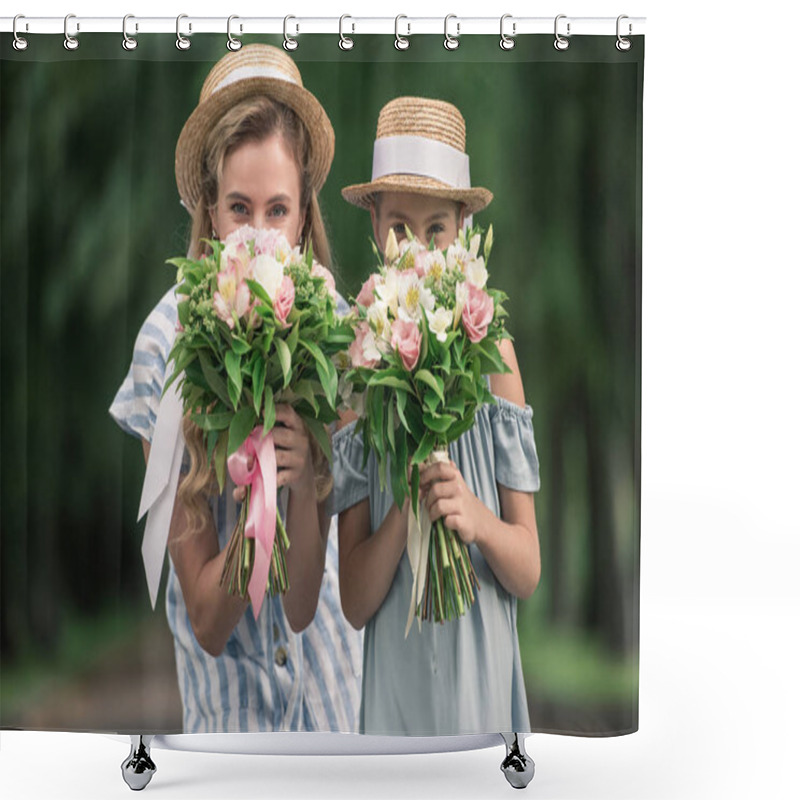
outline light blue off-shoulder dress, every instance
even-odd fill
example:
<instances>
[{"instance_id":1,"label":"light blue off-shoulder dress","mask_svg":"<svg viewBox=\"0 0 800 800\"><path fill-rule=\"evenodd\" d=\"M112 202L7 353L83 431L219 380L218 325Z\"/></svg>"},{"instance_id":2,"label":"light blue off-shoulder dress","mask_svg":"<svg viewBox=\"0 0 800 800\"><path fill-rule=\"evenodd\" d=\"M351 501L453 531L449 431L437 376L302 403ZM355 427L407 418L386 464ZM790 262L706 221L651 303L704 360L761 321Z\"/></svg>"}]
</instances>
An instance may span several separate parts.
<instances>
[{"instance_id":1,"label":"light blue off-shoulder dress","mask_svg":"<svg viewBox=\"0 0 800 800\"><path fill-rule=\"evenodd\" d=\"M531 730L517 634L517 601L497 580L477 546L470 545L470 554L481 588L471 609L460 619L439 624L424 621L420 632L416 619L406 640L404 636L412 586L412 573L407 554L403 556L385 601L365 626L360 732L379 735L460 735L497 732L527 732ZM538 490L541 482L530 405L521 407L496 395L497 405L485 404L477 411L473 428L450 445L450 455L472 491L495 515L500 516L498 484L524 493ZM375 456L372 452L363 471L363 439L354 421L333 434L334 514L368 498L372 533L378 529L394 501L390 486L381 492Z\"/></svg>"}]
</instances>

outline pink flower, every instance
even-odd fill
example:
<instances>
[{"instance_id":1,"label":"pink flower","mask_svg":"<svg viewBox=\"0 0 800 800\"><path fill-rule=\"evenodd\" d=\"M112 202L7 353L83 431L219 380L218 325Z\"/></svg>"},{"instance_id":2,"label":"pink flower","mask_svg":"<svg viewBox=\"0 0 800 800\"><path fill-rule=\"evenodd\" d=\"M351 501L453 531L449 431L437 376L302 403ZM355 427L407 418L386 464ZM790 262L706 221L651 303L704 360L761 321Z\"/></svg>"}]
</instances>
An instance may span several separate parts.
<instances>
[{"instance_id":1,"label":"pink flower","mask_svg":"<svg viewBox=\"0 0 800 800\"><path fill-rule=\"evenodd\" d=\"M265 255L275 258L279 258L279 253L285 256L290 249L288 241L282 232L276 229L268 228L260 228L255 231L254 238L254 251L256 256L261 255Z\"/></svg>"},{"instance_id":2,"label":"pink flower","mask_svg":"<svg viewBox=\"0 0 800 800\"><path fill-rule=\"evenodd\" d=\"M351 361L353 367L360 367L373 368L380 362L381 358L380 352L377 348L374 334L366 321L362 321L357 328L355 340L351 344L349 348L349 353Z\"/></svg>"},{"instance_id":3,"label":"pink flower","mask_svg":"<svg viewBox=\"0 0 800 800\"><path fill-rule=\"evenodd\" d=\"M406 369L410 372L416 365L420 354L421 334L416 322L397 319L391 325L391 338L390 343L392 348L397 350Z\"/></svg>"},{"instance_id":4,"label":"pink flower","mask_svg":"<svg viewBox=\"0 0 800 800\"><path fill-rule=\"evenodd\" d=\"M428 250L421 250L415 254L414 267L416 275L421 278L425 276L427 268L428 258Z\"/></svg>"},{"instance_id":5,"label":"pink flower","mask_svg":"<svg viewBox=\"0 0 800 800\"><path fill-rule=\"evenodd\" d=\"M250 278L250 263L251 259L249 249L246 243L232 238L233 234L225 240L225 242L220 258L220 272L234 275L237 284L246 278Z\"/></svg>"},{"instance_id":6,"label":"pink flower","mask_svg":"<svg viewBox=\"0 0 800 800\"><path fill-rule=\"evenodd\" d=\"M466 298L461 318L470 341L477 342L484 338L494 315L494 304L492 298L483 290L478 288L469 282L467 288Z\"/></svg>"},{"instance_id":7,"label":"pink flower","mask_svg":"<svg viewBox=\"0 0 800 800\"><path fill-rule=\"evenodd\" d=\"M293 307L295 298L295 288L292 279L285 274L273 300L273 309L276 317L285 327L287 318Z\"/></svg>"},{"instance_id":8,"label":"pink flower","mask_svg":"<svg viewBox=\"0 0 800 800\"><path fill-rule=\"evenodd\" d=\"M373 273L363 285L356 299L356 303L366 307L370 306L375 302L374 290L376 275Z\"/></svg>"},{"instance_id":9,"label":"pink flower","mask_svg":"<svg viewBox=\"0 0 800 800\"><path fill-rule=\"evenodd\" d=\"M322 277L324 280L328 290L332 297L335 299L336 295L336 289L334 277L327 268L315 262L311 271L311 275L315 277Z\"/></svg>"}]
</instances>

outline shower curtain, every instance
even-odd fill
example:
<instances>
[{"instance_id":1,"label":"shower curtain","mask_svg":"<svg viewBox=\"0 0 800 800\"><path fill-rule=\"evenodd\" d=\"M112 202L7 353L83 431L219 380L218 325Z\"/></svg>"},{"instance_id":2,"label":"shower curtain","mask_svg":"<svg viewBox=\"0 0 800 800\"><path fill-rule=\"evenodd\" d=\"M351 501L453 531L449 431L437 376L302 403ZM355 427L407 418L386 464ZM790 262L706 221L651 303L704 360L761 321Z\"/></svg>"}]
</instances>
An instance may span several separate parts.
<instances>
[{"instance_id":1,"label":"shower curtain","mask_svg":"<svg viewBox=\"0 0 800 800\"><path fill-rule=\"evenodd\" d=\"M137 519L145 474L141 430L130 418L145 409L144 427L154 426L164 378L151 371L131 383L143 331L156 346L149 357L164 362L176 334L176 311L160 307L176 282L176 268L166 260L187 255L192 223L175 184L175 147L211 67L227 53L224 36L205 35L180 52L172 35L148 34L134 51L122 50L118 34L89 34L69 53L58 36L36 37L24 53L0 36L0 302L2 311L0 693L0 727L9 729L169 733L247 730L313 730L410 735L501 732L480 699L499 691L517 730L606 737L638 730L638 704L641 297L641 205L643 36L625 53L614 47L614 37L575 36L566 51L555 49L552 36L519 36L513 50L501 50L497 36L465 36L457 50L445 50L439 37L419 36L402 52L385 36L358 36L351 51L340 50L338 36L306 36L291 56L335 131L335 157L318 198L331 249L330 268L347 312L377 266L369 240L377 235L370 212L344 200L342 188L371 181L379 111L396 97L438 99L455 106L464 118L471 187L488 188L494 198L470 220L493 238L488 285L502 292L525 399L500 401L482 420L496 437L472 465L535 503L535 533L542 568L535 589L518 597L477 544L471 545L472 563L487 571L474 603L459 620L414 622L406 636L406 619L387 615L388 600L361 631L343 614L337 514L332 517L326 565L314 618L300 636L280 617L248 607L219 657L201 649L187 616L178 617L182 586L168 555L153 609L141 552L145 521ZM434 723L406 717L402 705L364 712L392 690L380 658L389 640L399 673L419 644L429 641L438 708ZM391 488L372 487L371 504L392 503ZM241 676L255 656L264 665L253 679ZM448 633L468 621L471 639ZM507 476L516 470L535 477L517 484ZM251 38L280 48L281 37ZM350 451L339 457L360 471Z\"/></svg>"}]
</instances>

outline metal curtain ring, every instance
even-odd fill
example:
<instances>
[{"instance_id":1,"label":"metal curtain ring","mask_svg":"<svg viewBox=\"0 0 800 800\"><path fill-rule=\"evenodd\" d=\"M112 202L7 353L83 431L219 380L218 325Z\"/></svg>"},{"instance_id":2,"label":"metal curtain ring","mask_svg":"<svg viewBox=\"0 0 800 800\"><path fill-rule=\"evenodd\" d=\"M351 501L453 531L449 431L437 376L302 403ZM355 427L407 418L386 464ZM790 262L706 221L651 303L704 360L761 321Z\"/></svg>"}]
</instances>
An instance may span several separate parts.
<instances>
[{"instance_id":1,"label":"metal curtain ring","mask_svg":"<svg viewBox=\"0 0 800 800\"><path fill-rule=\"evenodd\" d=\"M68 29L69 19L76 18L76 14L69 14L65 16L64 25L64 45L65 49L72 51L76 50L79 45L78 39L69 34ZM76 31L80 31L79 23L76 23Z\"/></svg>"},{"instance_id":2,"label":"metal curtain ring","mask_svg":"<svg viewBox=\"0 0 800 800\"><path fill-rule=\"evenodd\" d=\"M395 19L395 40L394 45L397 50L406 50L410 45L409 39L399 35L399 21L402 19L407 19L407 15L398 15ZM407 36L411 36L410 23L409 22Z\"/></svg>"},{"instance_id":3,"label":"metal curtain ring","mask_svg":"<svg viewBox=\"0 0 800 800\"><path fill-rule=\"evenodd\" d=\"M624 52L629 51L632 45L630 39L621 36L620 31L620 24L622 19L629 19L628 15L621 15L617 18L616 29L617 40L615 46L619 51ZM629 22L628 27L628 34L630 35L632 31L632 26Z\"/></svg>"},{"instance_id":4,"label":"metal curtain ring","mask_svg":"<svg viewBox=\"0 0 800 800\"><path fill-rule=\"evenodd\" d=\"M191 45L190 40L182 35L180 28L181 20L188 18L188 14L180 14L176 19L176 47L180 50L188 50ZM191 34L191 22L189 25L189 31Z\"/></svg>"},{"instance_id":5,"label":"metal curtain ring","mask_svg":"<svg viewBox=\"0 0 800 800\"><path fill-rule=\"evenodd\" d=\"M344 35L343 30L343 24L345 19L353 19L350 15L345 14L340 17L339 24L339 37L340 35L339 46L341 50L351 50L354 45L353 39ZM352 29L353 33L355 29L355 25L353 22Z\"/></svg>"},{"instance_id":6,"label":"metal curtain ring","mask_svg":"<svg viewBox=\"0 0 800 800\"><path fill-rule=\"evenodd\" d=\"M516 23L512 21L512 33L509 37L504 31L504 24L506 19L512 18L512 14L505 14L501 17L500 24L500 48L507 51L513 49L515 46L515 41L512 37L516 35Z\"/></svg>"},{"instance_id":7,"label":"metal curtain ring","mask_svg":"<svg viewBox=\"0 0 800 800\"><path fill-rule=\"evenodd\" d=\"M290 37L287 31L287 27L288 21L296 19L294 16L288 15L284 18L283 32L284 36L283 48L288 51L295 51L299 45L296 39ZM299 26L297 26L297 32L299 32Z\"/></svg>"},{"instance_id":8,"label":"metal curtain ring","mask_svg":"<svg viewBox=\"0 0 800 800\"><path fill-rule=\"evenodd\" d=\"M554 26L554 36L555 34L554 47L561 52L569 48L569 39L560 35L558 29L558 24L560 19L566 19L567 15L561 14L556 16ZM568 21L567 26L567 36L570 36L570 24Z\"/></svg>"},{"instance_id":9,"label":"metal curtain ring","mask_svg":"<svg viewBox=\"0 0 800 800\"><path fill-rule=\"evenodd\" d=\"M25 19L25 15L17 14L13 20L13 46L16 51L24 51L28 46L28 41L17 33L17 21L20 19ZM27 32L28 27L27 22L25 26Z\"/></svg>"},{"instance_id":10,"label":"metal curtain ring","mask_svg":"<svg viewBox=\"0 0 800 800\"><path fill-rule=\"evenodd\" d=\"M227 34L228 38L227 47L232 52L238 51L242 46L242 42L238 38L234 37L231 31L231 24L233 20L239 19L239 17L235 15L228 16L227 29ZM240 33L242 29L240 25Z\"/></svg>"},{"instance_id":11,"label":"metal curtain ring","mask_svg":"<svg viewBox=\"0 0 800 800\"><path fill-rule=\"evenodd\" d=\"M127 20L136 18L131 14L124 15L122 26L122 36L123 34L122 46L127 52L136 49L138 43L135 38L128 35L127 30ZM138 32L138 22L134 27Z\"/></svg>"},{"instance_id":12,"label":"metal curtain ring","mask_svg":"<svg viewBox=\"0 0 800 800\"><path fill-rule=\"evenodd\" d=\"M448 31L448 26L449 20L454 18L457 19L457 15L453 14L449 14L445 17L444 26L444 36L445 36L443 44L446 50L452 51L458 48L459 44L458 36L460 35L460 24L457 20L456 27L456 36L451 36Z\"/></svg>"}]
</instances>

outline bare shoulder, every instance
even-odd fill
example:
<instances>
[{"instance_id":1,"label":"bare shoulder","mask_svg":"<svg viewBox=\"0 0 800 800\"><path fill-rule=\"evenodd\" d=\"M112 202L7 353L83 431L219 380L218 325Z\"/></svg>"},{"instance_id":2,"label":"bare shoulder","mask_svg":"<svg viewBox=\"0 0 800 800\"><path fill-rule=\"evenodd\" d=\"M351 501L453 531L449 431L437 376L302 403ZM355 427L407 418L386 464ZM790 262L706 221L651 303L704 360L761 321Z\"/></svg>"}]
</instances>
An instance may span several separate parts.
<instances>
[{"instance_id":1,"label":"bare shoulder","mask_svg":"<svg viewBox=\"0 0 800 800\"><path fill-rule=\"evenodd\" d=\"M358 419L357 413L351 409L343 409L340 413L336 426L336 430L339 430L348 424Z\"/></svg>"},{"instance_id":2,"label":"bare shoulder","mask_svg":"<svg viewBox=\"0 0 800 800\"><path fill-rule=\"evenodd\" d=\"M518 363L513 343L507 339L503 339L498 345L501 356L512 372L501 374L494 374L490 375L491 389L494 394L522 407L525 403L524 391Z\"/></svg>"}]
</instances>

